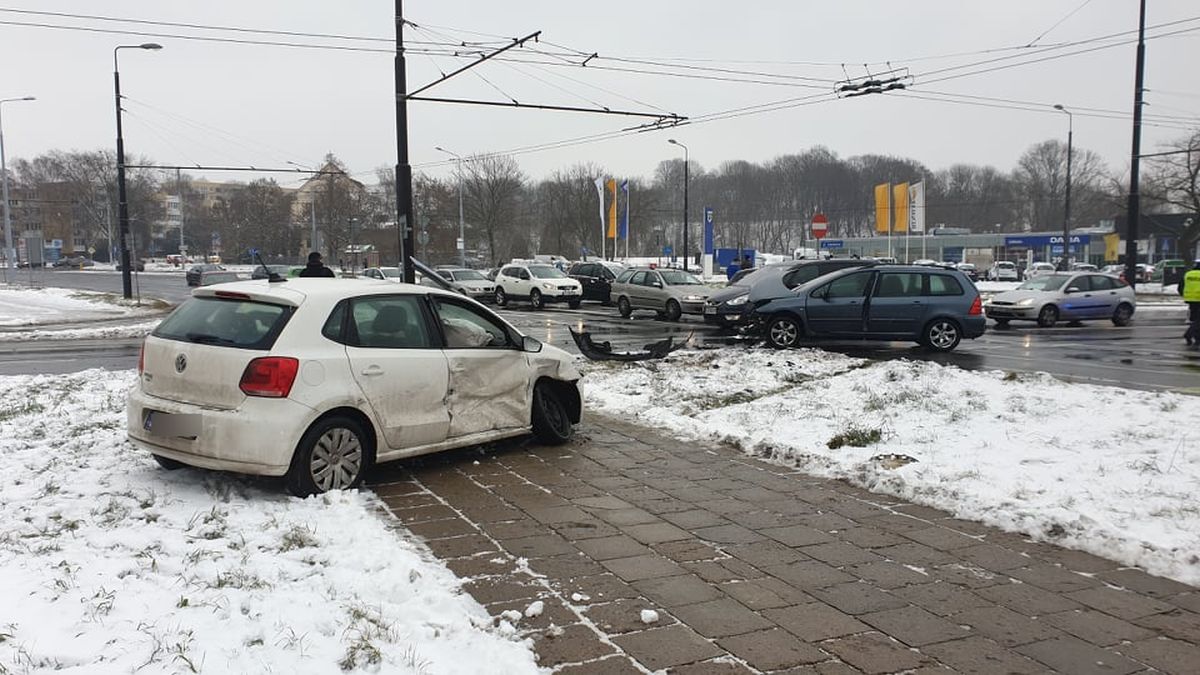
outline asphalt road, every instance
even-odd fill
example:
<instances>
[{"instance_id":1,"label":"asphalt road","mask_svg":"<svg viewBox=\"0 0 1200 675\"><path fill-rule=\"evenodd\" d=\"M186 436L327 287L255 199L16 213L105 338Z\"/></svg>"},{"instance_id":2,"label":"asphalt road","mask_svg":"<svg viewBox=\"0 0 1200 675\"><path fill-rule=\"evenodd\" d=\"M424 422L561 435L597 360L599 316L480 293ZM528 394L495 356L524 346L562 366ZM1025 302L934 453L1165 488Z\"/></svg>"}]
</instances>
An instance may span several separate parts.
<instances>
[{"instance_id":1,"label":"asphalt road","mask_svg":"<svg viewBox=\"0 0 1200 675\"><path fill-rule=\"evenodd\" d=\"M1106 322L1041 329L1028 323L999 328L992 325L982 338L964 342L951 354L934 355L912 344L848 342L822 344L828 350L874 359L904 358L934 361L970 369L1051 373L1063 379L1140 389L1181 391L1200 394L1200 350L1186 348L1182 342L1183 311L1158 312L1141 310L1130 327L1118 328ZM621 319L614 309L588 302L578 311L554 307L537 313L519 305L499 311L521 330L548 343L576 352L567 328L590 331L596 340L609 340L617 351L638 351L644 345L671 336L700 347L736 344L745 341L706 325L694 316L676 324L656 319L654 313L636 313L632 320ZM0 374L69 372L91 367L134 368L138 351L138 340L85 340L62 342L5 343L0 346ZM120 292L122 283L118 272L45 272L45 285ZM142 295L179 303L190 295L180 274L152 273L137 275Z\"/></svg>"}]
</instances>

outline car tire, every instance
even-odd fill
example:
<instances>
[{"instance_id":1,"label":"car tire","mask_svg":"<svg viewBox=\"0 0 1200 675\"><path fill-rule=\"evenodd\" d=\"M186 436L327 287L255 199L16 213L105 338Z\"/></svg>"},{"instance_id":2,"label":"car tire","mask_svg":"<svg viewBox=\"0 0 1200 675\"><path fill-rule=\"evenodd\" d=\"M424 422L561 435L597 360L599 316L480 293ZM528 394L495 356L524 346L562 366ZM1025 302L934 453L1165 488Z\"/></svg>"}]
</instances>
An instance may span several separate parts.
<instances>
[{"instance_id":1,"label":"car tire","mask_svg":"<svg viewBox=\"0 0 1200 675\"><path fill-rule=\"evenodd\" d=\"M772 318L768 323L765 334L768 344L777 349L795 348L799 343L802 327L799 319L789 315L783 315Z\"/></svg>"},{"instance_id":2,"label":"car tire","mask_svg":"<svg viewBox=\"0 0 1200 675\"><path fill-rule=\"evenodd\" d=\"M326 492L335 489L352 489L358 487L371 463L371 454L366 433L358 422L348 417L338 415L319 420L301 438L285 478L288 490L294 495L302 497ZM333 470L324 471L333 465Z\"/></svg>"},{"instance_id":3,"label":"car tire","mask_svg":"<svg viewBox=\"0 0 1200 675\"><path fill-rule=\"evenodd\" d=\"M178 470L187 466L186 464L164 456L156 454L151 455L161 468L170 471Z\"/></svg>"},{"instance_id":4,"label":"car tire","mask_svg":"<svg viewBox=\"0 0 1200 675\"><path fill-rule=\"evenodd\" d=\"M1120 327L1129 326L1135 309L1128 303L1122 302L1116 308L1111 318L1112 322L1116 326Z\"/></svg>"},{"instance_id":5,"label":"car tire","mask_svg":"<svg viewBox=\"0 0 1200 675\"><path fill-rule=\"evenodd\" d=\"M505 292L501 287L496 287L494 295L497 306L503 307L507 305L507 300Z\"/></svg>"},{"instance_id":6,"label":"car tire","mask_svg":"<svg viewBox=\"0 0 1200 675\"><path fill-rule=\"evenodd\" d=\"M569 301L568 305L570 309L575 310L580 308L581 304L581 300L572 300L574 301Z\"/></svg>"},{"instance_id":7,"label":"car tire","mask_svg":"<svg viewBox=\"0 0 1200 675\"><path fill-rule=\"evenodd\" d=\"M999 326L1007 326L1010 322L1010 318L995 318L994 321Z\"/></svg>"},{"instance_id":8,"label":"car tire","mask_svg":"<svg viewBox=\"0 0 1200 675\"><path fill-rule=\"evenodd\" d=\"M574 432L566 407L558 394L551 385L544 381L538 383L535 387L533 396L531 420L533 433L537 441L546 445L561 445L570 440Z\"/></svg>"},{"instance_id":9,"label":"car tire","mask_svg":"<svg viewBox=\"0 0 1200 675\"><path fill-rule=\"evenodd\" d=\"M1059 312L1056 306L1052 305L1045 305L1039 312L1037 319L1037 323L1040 327L1047 328L1053 327L1057 322L1059 318Z\"/></svg>"},{"instance_id":10,"label":"car tire","mask_svg":"<svg viewBox=\"0 0 1200 675\"><path fill-rule=\"evenodd\" d=\"M532 309L539 310L544 308L544 303L541 292L536 289L531 289L529 297L529 301Z\"/></svg>"},{"instance_id":11,"label":"car tire","mask_svg":"<svg viewBox=\"0 0 1200 675\"><path fill-rule=\"evenodd\" d=\"M618 311L623 318L628 319L631 317L632 312L632 308L627 297L622 296L618 299L617 304Z\"/></svg>"},{"instance_id":12,"label":"car tire","mask_svg":"<svg viewBox=\"0 0 1200 675\"><path fill-rule=\"evenodd\" d=\"M671 299L666 304L665 316L668 321L676 322L680 320L682 316L682 309L678 301Z\"/></svg>"},{"instance_id":13,"label":"car tire","mask_svg":"<svg viewBox=\"0 0 1200 675\"><path fill-rule=\"evenodd\" d=\"M947 318L938 318L928 323L922 332L920 343L927 348L936 352L950 352L960 343L962 336L962 331L957 322Z\"/></svg>"}]
</instances>

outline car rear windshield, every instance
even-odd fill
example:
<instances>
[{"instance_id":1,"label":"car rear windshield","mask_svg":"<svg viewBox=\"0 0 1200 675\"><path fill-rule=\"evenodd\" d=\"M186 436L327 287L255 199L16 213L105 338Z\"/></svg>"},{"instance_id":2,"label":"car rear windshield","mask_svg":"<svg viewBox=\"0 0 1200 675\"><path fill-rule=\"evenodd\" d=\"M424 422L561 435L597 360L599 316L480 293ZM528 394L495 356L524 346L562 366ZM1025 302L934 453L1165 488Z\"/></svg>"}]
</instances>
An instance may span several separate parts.
<instances>
[{"instance_id":1,"label":"car rear windshield","mask_svg":"<svg viewBox=\"0 0 1200 675\"><path fill-rule=\"evenodd\" d=\"M152 333L156 337L216 346L258 350L269 350L293 313L293 308L284 306L246 300L202 297L188 300L163 321Z\"/></svg>"}]
</instances>

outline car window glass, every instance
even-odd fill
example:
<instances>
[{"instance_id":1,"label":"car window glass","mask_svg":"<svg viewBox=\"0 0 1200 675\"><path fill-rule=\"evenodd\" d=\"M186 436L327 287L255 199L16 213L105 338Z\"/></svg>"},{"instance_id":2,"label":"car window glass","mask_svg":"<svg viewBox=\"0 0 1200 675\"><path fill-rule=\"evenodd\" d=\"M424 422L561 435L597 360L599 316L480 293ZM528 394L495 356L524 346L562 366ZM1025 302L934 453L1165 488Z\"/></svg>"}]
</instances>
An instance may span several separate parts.
<instances>
[{"instance_id":1,"label":"car window glass","mask_svg":"<svg viewBox=\"0 0 1200 675\"><path fill-rule=\"evenodd\" d=\"M1081 275L1071 279L1067 284L1067 288L1074 288L1080 291L1089 291L1093 289L1088 275Z\"/></svg>"},{"instance_id":2,"label":"car window glass","mask_svg":"<svg viewBox=\"0 0 1200 675\"><path fill-rule=\"evenodd\" d=\"M1092 290L1110 290L1115 288L1111 278L1100 275L1090 275L1089 277Z\"/></svg>"},{"instance_id":3,"label":"car window glass","mask_svg":"<svg viewBox=\"0 0 1200 675\"><path fill-rule=\"evenodd\" d=\"M790 289L797 287L820 276L820 267L817 265L804 265L792 271L784 277L783 282L786 287Z\"/></svg>"},{"instance_id":4,"label":"car window glass","mask_svg":"<svg viewBox=\"0 0 1200 675\"><path fill-rule=\"evenodd\" d=\"M627 279L627 282L631 284L638 285L643 283L647 273L645 272L637 272L633 273L631 278Z\"/></svg>"},{"instance_id":5,"label":"car window glass","mask_svg":"<svg viewBox=\"0 0 1200 675\"><path fill-rule=\"evenodd\" d=\"M481 313L477 309L446 300L437 299L435 303L438 318L442 326L447 348L452 349L500 347L506 347L510 344L507 332L498 320Z\"/></svg>"},{"instance_id":6,"label":"car window glass","mask_svg":"<svg viewBox=\"0 0 1200 675\"><path fill-rule=\"evenodd\" d=\"M904 297L917 297L922 295L922 275L918 273L900 273L886 272L879 275L878 287L875 296L881 298Z\"/></svg>"},{"instance_id":7,"label":"car window glass","mask_svg":"<svg viewBox=\"0 0 1200 675\"><path fill-rule=\"evenodd\" d=\"M336 342L343 343L345 342L343 335L343 324L348 303L346 300L338 303L326 321L321 332L323 336Z\"/></svg>"},{"instance_id":8,"label":"car window glass","mask_svg":"<svg viewBox=\"0 0 1200 675\"><path fill-rule=\"evenodd\" d=\"M642 284L646 286L653 287L657 284L661 284L658 274L651 272L646 272L642 278Z\"/></svg>"},{"instance_id":9,"label":"car window glass","mask_svg":"<svg viewBox=\"0 0 1200 675\"><path fill-rule=\"evenodd\" d=\"M958 280L951 276L938 274L928 275L929 295L936 296L944 296L963 295L964 291Z\"/></svg>"},{"instance_id":10,"label":"car window glass","mask_svg":"<svg viewBox=\"0 0 1200 675\"><path fill-rule=\"evenodd\" d=\"M360 347L412 349L429 348L432 344L427 327L421 312L418 296L377 296L355 299L351 312L351 324L356 335L355 344Z\"/></svg>"},{"instance_id":11,"label":"car window glass","mask_svg":"<svg viewBox=\"0 0 1200 675\"><path fill-rule=\"evenodd\" d=\"M156 337L216 346L249 349L270 349L279 333L292 315L292 308L266 303L216 298L201 297L188 300L164 320L153 332Z\"/></svg>"},{"instance_id":12,"label":"car window glass","mask_svg":"<svg viewBox=\"0 0 1200 675\"><path fill-rule=\"evenodd\" d=\"M827 299L863 297L872 274L870 272L860 272L841 277L828 284L824 295Z\"/></svg>"}]
</instances>

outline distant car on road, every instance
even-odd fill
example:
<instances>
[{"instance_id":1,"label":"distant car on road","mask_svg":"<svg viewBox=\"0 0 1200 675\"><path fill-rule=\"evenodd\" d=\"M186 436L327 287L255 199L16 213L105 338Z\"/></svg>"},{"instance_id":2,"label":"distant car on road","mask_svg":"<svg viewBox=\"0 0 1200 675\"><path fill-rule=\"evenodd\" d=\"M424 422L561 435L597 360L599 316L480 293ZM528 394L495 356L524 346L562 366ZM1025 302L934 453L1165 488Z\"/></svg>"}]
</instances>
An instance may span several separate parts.
<instances>
[{"instance_id":1,"label":"distant car on road","mask_svg":"<svg viewBox=\"0 0 1200 675\"><path fill-rule=\"evenodd\" d=\"M912 340L934 351L946 352L954 349L962 339L974 339L984 334L986 327L980 295L969 279L957 270L919 266L884 265L870 268L842 270L800 286L791 294L755 308L756 323L767 343L776 348L796 347L807 339L857 339L879 341Z\"/></svg>"},{"instance_id":2,"label":"distant car on road","mask_svg":"<svg viewBox=\"0 0 1200 675\"><path fill-rule=\"evenodd\" d=\"M495 283L487 279L478 271L465 268L436 268L436 274L449 283L449 289L460 293L480 302L494 302ZM422 283L429 286L436 285L432 280L426 279ZM442 288L441 284L434 287Z\"/></svg>"},{"instance_id":3,"label":"distant car on road","mask_svg":"<svg viewBox=\"0 0 1200 675\"><path fill-rule=\"evenodd\" d=\"M1073 263L1071 267L1071 271L1082 272L1097 272L1099 271L1096 265L1089 263Z\"/></svg>"},{"instance_id":4,"label":"distant car on road","mask_svg":"<svg viewBox=\"0 0 1200 675\"><path fill-rule=\"evenodd\" d=\"M145 262L142 260L138 260L131 263L131 269L138 272L141 272L145 271ZM123 270L123 265L118 261L114 268L119 271Z\"/></svg>"},{"instance_id":5,"label":"distant car on road","mask_svg":"<svg viewBox=\"0 0 1200 675\"><path fill-rule=\"evenodd\" d=\"M219 270L207 271L201 274L199 285L201 287L233 282L242 280L240 276L237 272Z\"/></svg>"},{"instance_id":6,"label":"distant car on road","mask_svg":"<svg viewBox=\"0 0 1200 675\"><path fill-rule=\"evenodd\" d=\"M1133 289L1121 279L1099 273L1053 273L1028 280L1015 290L1000 293L994 296L985 307L986 316L1003 325L1015 320L1036 321L1039 326L1047 328L1054 326L1059 320L1073 321L1108 319L1116 326L1128 326L1136 308L1136 299Z\"/></svg>"},{"instance_id":7,"label":"distant car on road","mask_svg":"<svg viewBox=\"0 0 1200 675\"><path fill-rule=\"evenodd\" d=\"M374 267L363 270L361 276L378 280L383 280L390 281L394 283L401 283L403 278L402 273L399 267Z\"/></svg>"},{"instance_id":8,"label":"distant car on road","mask_svg":"<svg viewBox=\"0 0 1200 675\"><path fill-rule=\"evenodd\" d=\"M91 267L95 265L94 261L84 256L70 256L61 258L53 263L53 266L57 268L63 267L68 268L74 268Z\"/></svg>"},{"instance_id":9,"label":"distant car on road","mask_svg":"<svg viewBox=\"0 0 1200 675\"><path fill-rule=\"evenodd\" d=\"M582 285L551 265L536 263L534 264L510 264L501 268L495 279L495 300L497 305L504 306L510 301L527 300L534 309L542 309L547 303L564 302L572 309L579 308L582 298Z\"/></svg>"},{"instance_id":10,"label":"distant car on road","mask_svg":"<svg viewBox=\"0 0 1200 675\"><path fill-rule=\"evenodd\" d=\"M582 299L596 301L610 305L612 284L625 267L621 265L604 261L576 262L568 268L567 274L581 284L582 292Z\"/></svg>"},{"instance_id":11,"label":"distant car on road","mask_svg":"<svg viewBox=\"0 0 1200 675\"><path fill-rule=\"evenodd\" d=\"M990 268L987 274L988 281L1019 281L1019 274L1016 265L1010 261L995 261Z\"/></svg>"},{"instance_id":12,"label":"distant car on road","mask_svg":"<svg viewBox=\"0 0 1200 675\"><path fill-rule=\"evenodd\" d=\"M281 264L273 264L271 265L259 265L252 271L251 279L267 279L273 273L283 278L287 278L291 269L291 265Z\"/></svg>"},{"instance_id":13,"label":"distant car on road","mask_svg":"<svg viewBox=\"0 0 1200 675\"><path fill-rule=\"evenodd\" d=\"M1046 262L1035 262L1026 269L1025 276L1026 280L1055 273L1057 270L1054 264Z\"/></svg>"},{"instance_id":14,"label":"distant car on road","mask_svg":"<svg viewBox=\"0 0 1200 675\"><path fill-rule=\"evenodd\" d=\"M616 304L622 317L629 318L634 310L642 309L651 310L670 321L677 321L685 314L703 315L705 303L712 291L693 275L682 270L656 268L633 268L622 273L613 284L612 295L616 297Z\"/></svg>"},{"instance_id":15,"label":"distant car on road","mask_svg":"<svg viewBox=\"0 0 1200 675\"><path fill-rule=\"evenodd\" d=\"M201 276L206 272L225 271L225 267L217 264L201 263L189 268L185 274L185 279L188 286L201 286Z\"/></svg>"},{"instance_id":16,"label":"distant car on road","mask_svg":"<svg viewBox=\"0 0 1200 675\"><path fill-rule=\"evenodd\" d=\"M979 275L977 267L971 263L952 263L953 267L964 274L973 282L979 281Z\"/></svg>"}]
</instances>

